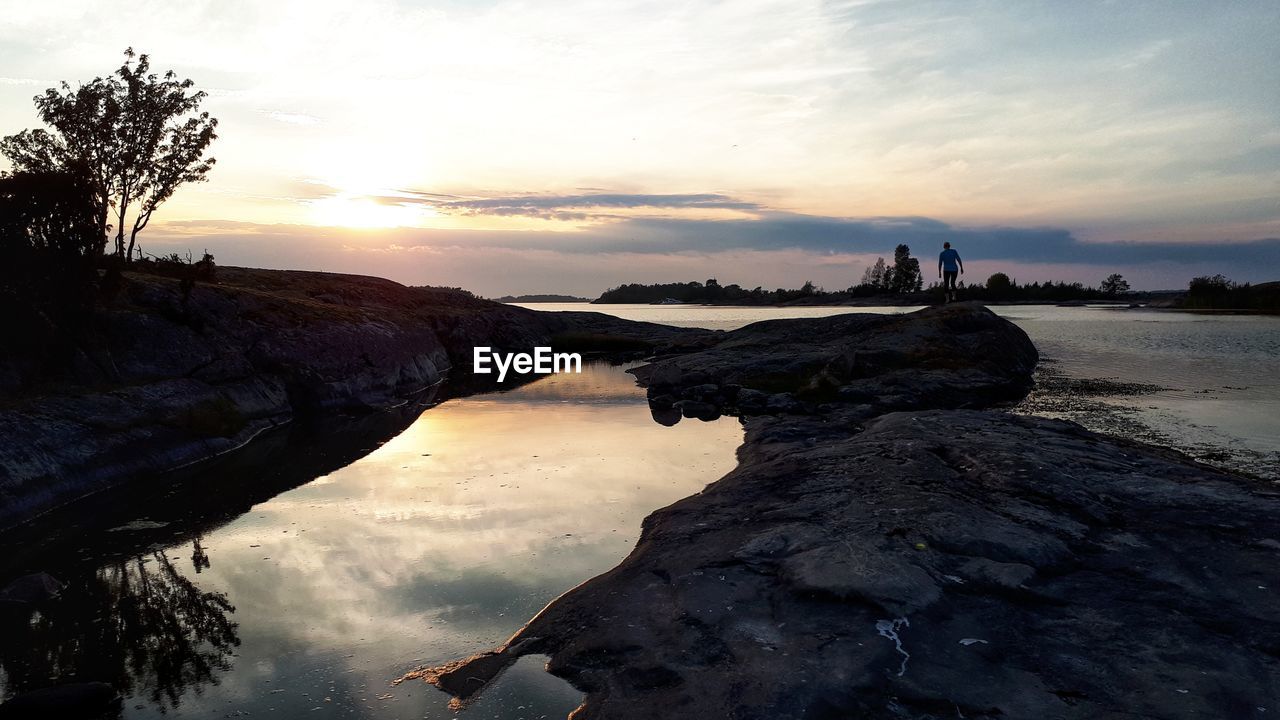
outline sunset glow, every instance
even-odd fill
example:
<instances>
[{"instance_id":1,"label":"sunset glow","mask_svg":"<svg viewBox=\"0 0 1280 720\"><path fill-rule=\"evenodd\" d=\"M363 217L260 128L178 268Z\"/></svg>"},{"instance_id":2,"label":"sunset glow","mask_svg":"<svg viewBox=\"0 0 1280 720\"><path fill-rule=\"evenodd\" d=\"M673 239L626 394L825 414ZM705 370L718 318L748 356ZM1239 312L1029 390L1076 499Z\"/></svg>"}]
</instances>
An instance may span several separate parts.
<instances>
[{"instance_id":1,"label":"sunset glow","mask_svg":"<svg viewBox=\"0 0 1280 720\"><path fill-rule=\"evenodd\" d=\"M63 79L74 82L111 71L128 44L210 92L206 108L221 121L210 183L183 188L148 230L150 248L186 251L194 224L252 223L256 233L288 234L270 248L227 230L196 239L233 263L281 262L324 269L372 272L394 251L393 276L401 281L461 284L484 293L560 290L587 293L676 266L672 281L719 273L749 285L847 284L858 270L815 261L832 253L854 259L891 253L896 241L939 246L935 231L864 237L858 225L886 218L926 220L954 235L982 269L1097 283L1097 274L1119 269L1142 287L1179 286L1191 275L1218 272L1258 281L1258 266L1280 261L1280 95L1274 38L1280 35L1280 6L1270 2L1137 5L1100 2L979 7L947 2L914 7L882 2L585 3L577 2L451 4L288 2L239 6L234 25L221 22L227 7L211 2L156 8L141 17L112 2L41 4L0 0L0 123L8 133L37 124L30 97ZM598 269L550 276L533 266L493 277L493 257L509 251L560 253L561 265ZM366 256L314 241L319 227L367 230ZM765 271L759 252L807 252L817 272ZM456 247L454 277L395 247ZM1046 228L1067 238L1052 247L1034 239ZM1240 252L1191 251L1224 243L1243 246ZM622 252L646 255L644 262L614 262ZM994 228L1008 241L971 239Z\"/></svg>"},{"instance_id":2,"label":"sunset glow","mask_svg":"<svg viewBox=\"0 0 1280 720\"><path fill-rule=\"evenodd\" d=\"M394 204L379 203L364 197L341 194L333 196L307 202L312 222L317 225L364 229L377 228L412 227L417 226L428 213L426 209Z\"/></svg>"}]
</instances>

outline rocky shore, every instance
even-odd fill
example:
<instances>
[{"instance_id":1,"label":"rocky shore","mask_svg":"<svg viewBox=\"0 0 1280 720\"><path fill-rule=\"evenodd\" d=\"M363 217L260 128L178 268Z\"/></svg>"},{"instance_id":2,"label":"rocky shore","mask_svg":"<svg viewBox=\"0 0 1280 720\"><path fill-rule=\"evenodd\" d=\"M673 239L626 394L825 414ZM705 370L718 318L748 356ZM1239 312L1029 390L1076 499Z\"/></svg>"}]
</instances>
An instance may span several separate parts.
<instances>
[{"instance_id":1,"label":"rocky shore","mask_svg":"<svg viewBox=\"0 0 1280 720\"><path fill-rule=\"evenodd\" d=\"M651 358L634 375L646 387L654 419L665 424L737 414L747 429L737 469L697 494L651 514L633 553L613 570L568 591L492 652L411 671L466 704L521 655L546 654L549 670L586 694L574 718L1041 718L1265 718L1280 706L1280 489L1196 464L1171 451L1092 433L1072 423L1018 416L1002 411L1029 392L1039 355L1022 330L978 305L964 303L897 316L861 315L761 322L727 333L670 328L586 312L542 313L477 299L456 290L405 287L377 278L223 268L217 285L199 285L185 299L175 280L131 275L121 298L98 317L93 341L80 349L69 382L24 384L22 366L0 367L0 528L106 488L223 454L282 424L417 403L452 370L454 393L479 389L465 369L475 344L519 352L535 346ZM170 501L208 504L199 488Z\"/></svg>"},{"instance_id":2,"label":"rocky shore","mask_svg":"<svg viewBox=\"0 0 1280 720\"><path fill-rule=\"evenodd\" d=\"M485 345L509 352L550 345L568 349L650 353L701 341L712 333L625 321L590 312L546 314L483 300L457 290L406 287L380 278L308 272L259 270L223 267L215 284L199 283L185 298L176 279L129 273L121 295L93 318L93 332L77 349L66 377L41 383L28 380L32 369L12 360L0 366L0 530L123 481L169 471L240 448L263 432L300 418L384 408L398 404L441 381L451 369L469 366L473 346Z\"/></svg>"},{"instance_id":3,"label":"rocky shore","mask_svg":"<svg viewBox=\"0 0 1280 720\"><path fill-rule=\"evenodd\" d=\"M575 718L1203 718L1265 718L1280 708L1280 492L1274 486L1212 470L1166 450L1094 434L1072 423L1011 415L997 408L1022 396L1030 386L1037 353L1021 331L978 305L961 304L899 316L861 316L759 323L692 344L637 371L660 422L734 412L748 429L737 469L697 494L650 515L635 549L618 567L564 594L492 652L411 672L467 704L519 656L549 655L548 670L585 692Z\"/></svg>"}]
</instances>

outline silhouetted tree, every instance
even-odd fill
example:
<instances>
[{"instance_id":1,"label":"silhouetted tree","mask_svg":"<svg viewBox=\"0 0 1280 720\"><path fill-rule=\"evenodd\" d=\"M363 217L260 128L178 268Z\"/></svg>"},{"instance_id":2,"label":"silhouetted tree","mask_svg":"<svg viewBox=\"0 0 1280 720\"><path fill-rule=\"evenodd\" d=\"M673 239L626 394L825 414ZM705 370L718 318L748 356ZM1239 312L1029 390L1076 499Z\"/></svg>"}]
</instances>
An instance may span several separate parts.
<instances>
[{"instance_id":1,"label":"silhouetted tree","mask_svg":"<svg viewBox=\"0 0 1280 720\"><path fill-rule=\"evenodd\" d=\"M1239 284L1219 274L1212 276L1201 276L1193 278L1189 284L1189 289L1183 305L1189 308L1242 309L1254 308L1259 309L1276 309L1280 304L1280 293L1275 292L1276 286L1270 283L1259 286L1260 291L1256 291L1249 283Z\"/></svg>"},{"instance_id":2,"label":"silhouetted tree","mask_svg":"<svg viewBox=\"0 0 1280 720\"><path fill-rule=\"evenodd\" d=\"M887 277L888 271L883 257L879 257L873 265L868 267L864 272L861 283L862 286L880 289L887 289Z\"/></svg>"},{"instance_id":3,"label":"silhouetted tree","mask_svg":"<svg viewBox=\"0 0 1280 720\"><path fill-rule=\"evenodd\" d=\"M0 176L0 279L0 283L31 285L35 289L47 289L51 286L78 288L93 271L94 263L102 253L107 239L98 231L96 206L91 182L84 172L76 168L57 171L22 171Z\"/></svg>"},{"instance_id":4,"label":"silhouetted tree","mask_svg":"<svg viewBox=\"0 0 1280 720\"><path fill-rule=\"evenodd\" d=\"M917 292L923 287L923 278L921 273L918 259L911 257L909 247L905 244L899 244L895 250L894 266L888 272L888 282L889 290L895 293L904 293Z\"/></svg>"},{"instance_id":5,"label":"silhouetted tree","mask_svg":"<svg viewBox=\"0 0 1280 720\"><path fill-rule=\"evenodd\" d=\"M998 299L1009 294L1014 289L1015 285L1005 273L998 272L991 275L987 281L986 286L989 296L993 299Z\"/></svg>"},{"instance_id":6,"label":"silhouetted tree","mask_svg":"<svg viewBox=\"0 0 1280 720\"><path fill-rule=\"evenodd\" d=\"M116 220L115 254L126 261L131 258L138 233L146 227L156 209L182 184L203 181L216 160L203 156L215 136L217 120L198 110L207 93L191 90L193 83L188 79L179 80L172 70L161 76L151 74L148 54L136 55L131 48L125 51L126 62L111 75L97 78L74 89L66 82L34 98L41 119L54 130L30 129L0 140L0 151L19 172L69 171L82 168L88 178L97 206L96 227L105 239L113 214Z\"/></svg>"},{"instance_id":7,"label":"silhouetted tree","mask_svg":"<svg viewBox=\"0 0 1280 720\"><path fill-rule=\"evenodd\" d=\"M1225 293L1237 287L1236 283L1220 274L1212 276L1198 276L1192 279L1189 284L1189 293L1196 295L1211 295Z\"/></svg>"},{"instance_id":8,"label":"silhouetted tree","mask_svg":"<svg viewBox=\"0 0 1280 720\"><path fill-rule=\"evenodd\" d=\"M10 382L62 369L85 325L93 299L97 275L95 266L106 240L98 230L96 205L90 183L84 175L70 170L53 172L18 172L0 177L0 334L7 340L0 345L0 365L9 365Z\"/></svg>"},{"instance_id":9,"label":"silhouetted tree","mask_svg":"<svg viewBox=\"0 0 1280 720\"><path fill-rule=\"evenodd\" d=\"M88 179L77 172L20 172L0 175L0 338L0 367L6 370L0 378L0 395L34 380L63 372L76 354L77 344L87 330L97 283L96 263L107 240L97 228L97 208Z\"/></svg>"},{"instance_id":10,"label":"silhouetted tree","mask_svg":"<svg viewBox=\"0 0 1280 720\"><path fill-rule=\"evenodd\" d=\"M1265 310L1273 312L1280 310L1280 283L1271 282L1254 285L1247 283L1237 283L1219 274L1212 276L1200 276L1190 280L1188 293L1184 300L1184 306L1188 308L1217 309L1248 309Z\"/></svg>"},{"instance_id":11,"label":"silhouetted tree","mask_svg":"<svg viewBox=\"0 0 1280 720\"><path fill-rule=\"evenodd\" d=\"M1130 288L1129 283L1119 274L1113 273L1103 280L1100 286L1100 291L1106 295L1113 296L1129 292Z\"/></svg>"}]
</instances>

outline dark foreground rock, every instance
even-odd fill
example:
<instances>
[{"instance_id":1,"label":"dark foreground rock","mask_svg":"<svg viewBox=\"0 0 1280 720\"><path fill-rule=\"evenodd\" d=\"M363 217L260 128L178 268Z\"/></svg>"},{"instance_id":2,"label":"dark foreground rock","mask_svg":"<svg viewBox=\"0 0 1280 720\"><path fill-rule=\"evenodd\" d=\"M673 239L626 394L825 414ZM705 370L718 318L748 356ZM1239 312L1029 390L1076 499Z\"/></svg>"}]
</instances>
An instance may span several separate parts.
<instances>
[{"instance_id":1,"label":"dark foreground rock","mask_svg":"<svg viewBox=\"0 0 1280 720\"><path fill-rule=\"evenodd\" d=\"M761 321L727 333L686 354L664 358L632 371L659 405L684 400L717 404L742 414L779 412L812 413L822 404L859 405L870 415L903 409L980 407L1021 398L1031 388L1031 375L1039 356L1034 346L1021 329L976 303L961 303L897 315L851 314L823 318Z\"/></svg>"},{"instance_id":2,"label":"dark foreground rock","mask_svg":"<svg viewBox=\"0 0 1280 720\"><path fill-rule=\"evenodd\" d=\"M520 655L548 654L548 669L586 693L575 718L1263 718L1280 709L1280 490L1197 465L1172 452L1108 438L1064 422L972 409L1019 398L1029 385L1036 353L1020 330L977 306L964 304L896 317L865 316L757 324L638 371L655 412L689 416L722 410L750 416L738 468L705 490L647 517L637 547L620 566L564 594L495 651L408 674L439 686L463 706Z\"/></svg>"},{"instance_id":3,"label":"dark foreground rock","mask_svg":"<svg viewBox=\"0 0 1280 720\"><path fill-rule=\"evenodd\" d=\"M301 417L385 408L438 382L453 368L465 373L477 344L510 353L547 345L559 350L665 352L714 333L629 322L591 312L544 313L482 300L456 290L406 287L380 278L323 273L219 268L217 284L198 284L185 299L175 279L131 273L120 296L94 318L93 327L60 377L42 379L14 344L0 354L0 528L11 526L57 506L129 479L168 471L239 448L265 431Z\"/></svg>"}]
</instances>

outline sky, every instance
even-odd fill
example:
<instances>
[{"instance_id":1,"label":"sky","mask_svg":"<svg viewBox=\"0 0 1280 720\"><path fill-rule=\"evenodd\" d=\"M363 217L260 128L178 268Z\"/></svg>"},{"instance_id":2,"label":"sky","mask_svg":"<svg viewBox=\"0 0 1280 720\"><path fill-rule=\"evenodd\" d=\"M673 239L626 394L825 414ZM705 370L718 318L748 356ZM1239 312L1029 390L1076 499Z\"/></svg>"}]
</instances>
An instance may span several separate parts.
<instances>
[{"instance_id":1,"label":"sky","mask_svg":"<svg viewBox=\"0 0 1280 720\"><path fill-rule=\"evenodd\" d=\"M1001 270L1021 282L1051 279L1094 283L1118 271L1137 289L1182 288L1191 276L1218 273L1253 283L1280 277L1280 1L954 2L735 0L729 2L401 1L131 0L0 0L0 135L40 125L30 98L61 80L86 81L115 69L129 45L210 93L203 107L220 120L210 180L178 191L139 238L146 253L211 251L222 264L375 274L407 283L465 287L485 296L556 291L591 296L624 282L718 281L752 287L798 286L807 279L831 290L857 283L865 267L905 241L930 273L944 240L959 249L972 282Z\"/></svg>"}]
</instances>

